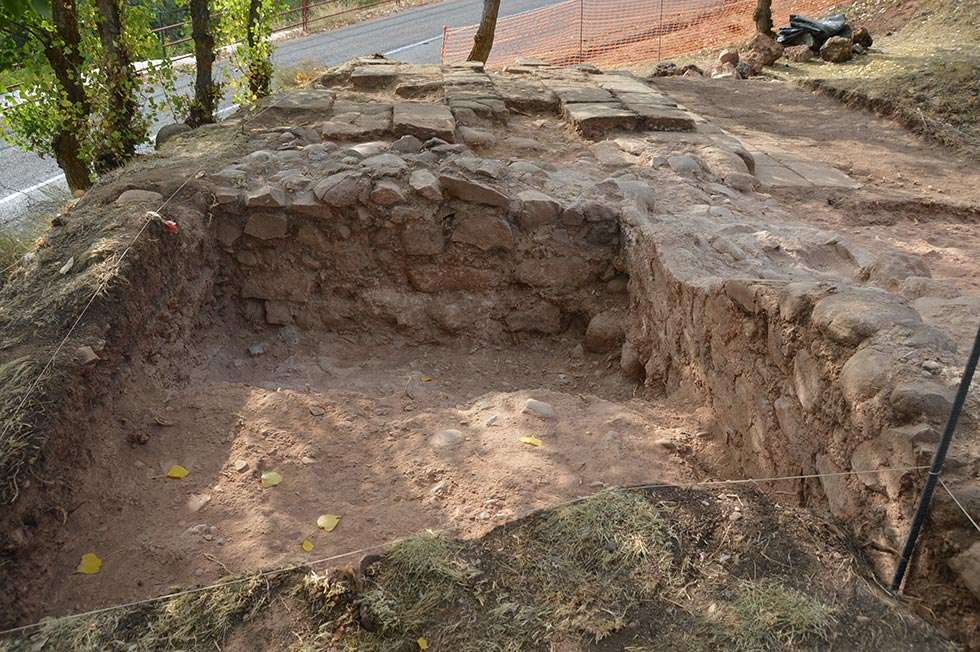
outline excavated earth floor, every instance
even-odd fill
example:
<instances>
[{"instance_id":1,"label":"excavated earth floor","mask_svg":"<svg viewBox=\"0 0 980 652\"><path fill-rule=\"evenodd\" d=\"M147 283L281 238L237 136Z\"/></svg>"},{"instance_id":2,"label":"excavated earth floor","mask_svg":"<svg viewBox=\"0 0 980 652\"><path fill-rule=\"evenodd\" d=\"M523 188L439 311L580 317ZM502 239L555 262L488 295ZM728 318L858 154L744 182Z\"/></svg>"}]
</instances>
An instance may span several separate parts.
<instances>
[{"instance_id":1,"label":"excavated earth floor","mask_svg":"<svg viewBox=\"0 0 980 652\"><path fill-rule=\"evenodd\" d=\"M21 483L3 536L15 623L133 600L239 573L345 552L433 528L473 538L527 513L610 486L733 478L823 475L759 485L775 499L839 518L881 577L891 571L921 480L939 434L979 316L980 172L886 123L775 84L662 81L655 86L627 74L522 64L492 75L476 67L411 66L365 58L332 70L314 86L271 98L250 114L173 139L154 162L132 167L101 185L60 220L28 268L3 292L90 281L112 257L109 233L130 233L173 192L161 215L176 223L176 236L155 222L105 299L107 308L75 337L67 400L37 420L54 448L33 482ZM980 539L946 496L941 496L909 586L956 636L968 640L977 633ZM978 513L980 456L974 392L950 460L947 484ZM26 353L17 331L61 336L68 318L9 305L3 315L5 364ZM85 552L104 560L94 576L75 572ZM341 516L331 533L316 527L321 513ZM190 471L182 480L166 477L175 464ZM282 482L262 486L272 471Z\"/></svg>"}]
</instances>

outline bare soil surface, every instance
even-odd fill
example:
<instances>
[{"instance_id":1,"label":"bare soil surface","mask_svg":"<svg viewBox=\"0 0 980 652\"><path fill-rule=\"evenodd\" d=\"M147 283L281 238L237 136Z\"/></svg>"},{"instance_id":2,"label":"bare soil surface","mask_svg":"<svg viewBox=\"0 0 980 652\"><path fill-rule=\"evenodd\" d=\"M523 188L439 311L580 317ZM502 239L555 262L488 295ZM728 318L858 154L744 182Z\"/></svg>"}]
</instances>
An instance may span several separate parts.
<instances>
[{"instance_id":1,"label":"bare soil surface","mask_svg":"<svg viewBox=\"0 0 980 652\"><path fill-rule=\"evenodd\" d=\"M692 477L677 452L680 442L698 430L689 412L667 404L631 398L636 388L609 369L608 358L583 354L576 340L535 341L503 347L462 341L430 347L384 337L298 334L287 328L287 334L213 334L186 355L186 379L178 385L145 377L122 386L111 408L97 417L88 469L57 544L59 551L36 580L37 594L45 596L38 615L74 612L165 592L171 586L211 583L224 575L323 557L384 542L433 527L472 536L527 512L608 486L681 481ZM97 576L75 574L79 558L93 551L105 561ZM522 412L531 396L555 408L553 420ZM316 520L324 512L341 516L340 526L329 534L317 529ZM282 474L281 485L263 489L259 476L270 469ZM168 479L165 472L176 463L191 471L183 480ZM268 353L249 358L246 347L262 342ZM458 443L442 444L445 430L459 434ZM540 446L521 443L521 437L538 437ZM316 546L307 553L300 547L305 538Z\"/></svg>"},{"instance_id":2,"label":"bare soil surface","mask_svg":"<svg viewBox=\"0 0 980 652\"><path fill-rule=\"evenodd\" d=\"M921 257L927 263L933 278L949 281L974 298L980 293L980 169L973 161L915 135L890 120L863 111L845 109L838 102L784 82L764 80L731 81L657 78L656 85L750 145L765 150L774 147L840 168L865 185L857 192L773 190L771 195L790 207L797 220L851 236L870 250L891 248ZM964 356L975 331L968 323L955 335Z\"/></svg>"}]
</instances>

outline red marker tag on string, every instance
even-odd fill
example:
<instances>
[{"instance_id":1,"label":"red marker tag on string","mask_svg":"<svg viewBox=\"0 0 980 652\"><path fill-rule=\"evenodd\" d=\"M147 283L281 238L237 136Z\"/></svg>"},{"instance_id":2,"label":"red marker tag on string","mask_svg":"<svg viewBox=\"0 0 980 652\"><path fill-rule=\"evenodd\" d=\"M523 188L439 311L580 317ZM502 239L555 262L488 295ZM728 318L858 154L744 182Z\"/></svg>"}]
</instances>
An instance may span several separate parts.
<instances>
[{"instance_id":1,"label":"red marker tag on string","mask_svg":"<svg viewBox=\"0 0 980 652\"><path fill-rule=\"evenodd\" d=\"M173 234L177 234L178 230L178 226L176 222L164 219L160 214L155 211L147 211L146 215L148 219L155 219L160 221L168 233Z\"/></svg>"}]
</instances>

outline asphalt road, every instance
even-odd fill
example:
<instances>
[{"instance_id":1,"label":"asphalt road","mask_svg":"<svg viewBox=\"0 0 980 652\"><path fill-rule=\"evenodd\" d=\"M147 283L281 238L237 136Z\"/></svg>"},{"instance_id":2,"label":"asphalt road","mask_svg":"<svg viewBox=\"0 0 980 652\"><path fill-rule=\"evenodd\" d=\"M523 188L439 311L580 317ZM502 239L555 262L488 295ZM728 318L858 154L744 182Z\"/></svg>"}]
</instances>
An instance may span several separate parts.
<instances>
[{"instance_id":1,"label":"asphalt road","mask_svg":"<svg viewBox=\"0 0 980 652\"><path fill-rule=\"evenodd\" d=\"M299 67L307 64L334 65L355 57L379 52L403 61L417 63L438 63L444 27L479 23L483 0L447 0L441 3L423 6L333 31L280 41L272 58L278 68ZM12 228L50 201L52 197L67 192L64 178L53 159L44 158L19 150L0 140L0 226ZM501 17L553 4L562 0L502 0L500 12ZM178 90L191 95L192 76L184 74L178 78ZM216 74L218 79L235 72L222 65ZM152 131L173 120L171 116L162 116ZM227 96L221 104L224 115L233 108Z\"/></svg>"}]
</instances>

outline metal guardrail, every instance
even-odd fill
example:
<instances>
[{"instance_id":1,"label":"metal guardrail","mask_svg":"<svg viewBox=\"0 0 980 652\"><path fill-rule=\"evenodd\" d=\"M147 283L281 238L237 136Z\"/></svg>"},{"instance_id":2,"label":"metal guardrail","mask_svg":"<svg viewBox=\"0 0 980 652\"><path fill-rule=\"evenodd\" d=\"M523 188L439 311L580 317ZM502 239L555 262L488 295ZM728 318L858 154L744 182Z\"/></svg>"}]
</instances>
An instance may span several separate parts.
<instances>
[{"instance_id":1,"label":"metal guardrail","mask_svg":"<svg viewBox=\"0 0 980 652\"><path fill-rule=\"evenodd\" d=\"M332 4L340 6L348 3L341 0L300 0L300 5L285 9L275 14L274 20L279 21L293 20L293 16L299 15L299 21L278 25L273 29L273 33L287 31L299 28L305 33L310 31L310 25L326 20L387 4L396 4L402 0L378 0L374 2L347 7L338 11L318 16L312 16L312 9ZM164 34L177 28L186 28L190 26L190 17L182 21L152 29L151 33L158 34L164 60L168 57L168 48L172 50L179 46L192 41L192 37L188 36L181 37L168 42ZM220 12L213 14L212 18L220 17ZM187 55L179 55L179 58Z\"/></svg>"}]
</instances>

